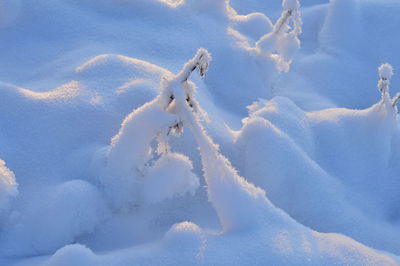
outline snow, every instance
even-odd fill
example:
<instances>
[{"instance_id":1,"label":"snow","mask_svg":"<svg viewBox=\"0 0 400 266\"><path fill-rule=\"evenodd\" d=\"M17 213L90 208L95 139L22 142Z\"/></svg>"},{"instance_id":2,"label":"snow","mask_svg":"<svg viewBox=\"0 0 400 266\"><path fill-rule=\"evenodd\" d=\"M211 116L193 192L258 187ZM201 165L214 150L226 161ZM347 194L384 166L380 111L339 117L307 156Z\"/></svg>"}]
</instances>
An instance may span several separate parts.
<instances>
[{"instance_id":1,"label":"snow","mask_svg":"<svg viewBox=\"0 0 400 266\"><path fill-rule=\"evenodd\" d=\"M64 266L71 265L91 265L98 263L94 253L88 248L84 246L77 244L68 245L57 251L52 257L45 265L51 266L52 265L66 265Z\"/></svg>"},{"instance_id":2,"label":"snow","mask_svg":"<svg viewBox=\"0 0 400 266\"><path fill-rule=\"evenodd\" d=\"M188 157L177 153L168 153L163 155L155 162L154 166L150 167L147 174L146 179L143 185L143 201L147 203L156 203L174 196L182 196L187 193L194 195L199 185L199 180L197 176L191 172L193 168L191 161Z\"/></svg>"},{"instance_id":3,"label":"snow","mask_svg":"<svg viewBox=\"0 0 400 266\"><path fill-rule=\"evenodd\" d=\"M298 0L283 0L282 5L283 8L287 10L293 10L298 9L300 8L300 4Z\"/></svg>"},{"instance_id":4,"label":"snow","mask_svg":"<svg viewBox=\"0 0 400 266\"><path fill-rule=\"evenodd\" d=\"M400 265L400 173L400 134L397 104L399 77L394 71L400 63L397 51L400 39L395 33L399 24L400 3L392 0L282 0L196 0L78 1L74 0L32 1L0 0L0 159L0 265L262 265L266 263L276 265Z\"/></svg>"},{"instance_id":5,"label":"snow","mask_svg":"<svg viewBox=\"0 0 400 266\"><path fill-rule=\"evenodd\" d=\"M16 182L14 173L9 170L6 166L4 161L0 159L0 215L9 207L10 201L13 198L17 196L18 192L18 185Z\"/></svg>"},{"instance_id":6,"label":"snow","mask_svg":"<svg viewBox=\"0 0 400 266\"><path fill-rule=\"evenodd\" d=\"M386 79L391 79L391 78L393 75L393 69L391 65L387 63L383 64L378 68L379 74L380 77Z\"/></svg>"}]
</instances>

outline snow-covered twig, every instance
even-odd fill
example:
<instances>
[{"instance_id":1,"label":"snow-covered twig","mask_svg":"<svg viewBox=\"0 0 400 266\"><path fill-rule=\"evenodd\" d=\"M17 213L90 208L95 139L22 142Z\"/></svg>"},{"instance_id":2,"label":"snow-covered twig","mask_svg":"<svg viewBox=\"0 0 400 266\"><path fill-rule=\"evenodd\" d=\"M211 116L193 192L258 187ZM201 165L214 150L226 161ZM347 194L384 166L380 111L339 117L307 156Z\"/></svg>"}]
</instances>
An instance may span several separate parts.
<instances>
[{"instance_id":1,"label":"snow-covered twig","mask_svg":"<svg viewBox=\"0 0 400 266\"><path fill-rule=\"evenodd\" d=\"M181 133L185 122L180 115L176 102L177 93L174 88L184 88L183 92L179 90L187 105L198 114L202 113L198 103L193 97L195 89L194 84L188 80L191 74L195 69L199 70L200 76L204 76L211 58L208 52L204 49L200 48L192 59L188 61L177 75L170 77L166 77L162 80L160 94L152 101L145 104L128 115L123 122L120 130L113 138L107 154L107 174L101 182L116 207L122 207L142 201L150 203L154 203L175 195L181 195L187 192L193 193L199 184L196 176L191 173L192 166L189 158L181 154L169 152L168 135ZM155 175L164 171L164 178L170 170L175 176L170 178L171 183L160 192L158 197L154 197L150 189L159 190L162 183ZM161 157L154 162L152 143L155 139L158 143L157 152Z\"/></svg>"},{"instance_id":2,"label":"snow-covered twig","mask_svg":"<svg viewBox=\"0 0 400 266\"><path fill-rule=\"evenodd\" d=\"M395 107L400 99L400 93L395 94L397 95L392 99L392 106Z\"/></svg>"},{"instance_id":3,"label":"snow-covered twig","mask_svg":"<svg viewBox=\"0 0 400 266\"><path fill-rule=\"evenodd\" d=\"M241 177L238 174L227 158L220 154L218 147L207 133L200 120L199 113L195 111L187 100L187 90L188 82L178 78L179 83L174 83L172 90L175 97L175 112L180 118L184 125L190 129L194 136L199 148L205 179L207 184L209 199L216 210L225 231L254 229L258 225L263 224L264 218L272 208L265 207L269 204L266 198L263 190L247 182ZM192 95L192 100L195 100L194 95Z\"/></svg>"},{"instance_id":4,"label":"snow-covered twig","mask_svg":"<svg viewBox=\"0 0 400 266\"><path fill-rule=\"evenodd\" d=\"M206 117L205 112L203 112L194 96L195 90L195 85L191 82L189 80L190 75L192 74L194 70L198 69L201 77L204 76L208 68L209 62L211 61L211 57L207 50L203 48L200 48L192 59L185 63L181 71L170 79L163 79L164 83L162 87L163 92L162 94L163 99L161 100L165 109L168 113L175 114L179 116L176 109L176 91L174 91L174 88L183 88L184 92L184 96L185 100L190 107L195 112L199 113L201 116ZM183 130L183 121L179 119L169 128L168 135L170 132L178 134Z\"/></svg>"},{"instance_id":5,"label":"snow-covered twig","mask_svg":"<svg viewBox=\"0 0 400 266\"><path fill-rule=\"evenodd\" d=\"M382 99L383 100L386 96L389 97L390 97L389 93L390 85L390 80L393 75L393 68L390 64L386 63L384 64L382 64L378 69L379 76L380 78L378 82L378 88L381 93Z\"/></svg>"},{"instance_id":6,"label":"snow-covered twig","mask_svg":"<svg viewBox=\"0 0 400 266\"><path fill-rule=\"evenodd\" d=\"M284 9L280 17L275 24L272 31L259 39L256 44L256 52L269 56L275 55L277 58L278 69L282 71L288 71L291 62L295 54L300 47L300 41L298 38L302 31L301 27L302 23L300 12L300 4L298 0L283 0L282 5ZM289 26L291 22L293 26Z\"/></svg>"}]
</instances>

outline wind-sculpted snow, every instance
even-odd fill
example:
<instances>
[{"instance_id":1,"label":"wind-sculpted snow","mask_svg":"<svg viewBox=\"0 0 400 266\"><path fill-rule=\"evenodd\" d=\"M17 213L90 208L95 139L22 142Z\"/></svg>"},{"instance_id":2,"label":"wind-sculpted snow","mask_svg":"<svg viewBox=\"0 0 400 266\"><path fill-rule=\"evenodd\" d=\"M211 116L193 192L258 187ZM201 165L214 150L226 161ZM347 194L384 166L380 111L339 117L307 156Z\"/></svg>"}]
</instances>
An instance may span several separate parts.
<instances>
[{"instance_id":1,"label":"wind-sculpted snow","mask_svg":"<svg viewBox=\"0 0 400 266\"><path fill-rule=\"evenodd\" d=\"M398 253L398 226L393 225L389 213L399 213L392 201L397 193L391 188L397 179L397 174L389 174L393 167L397 167L397 163L390 165L391 157L396 155L397 151L391 149L393 138L398 132L394 109L389 102L380 102L366 110L329 109L305 114L286 98L275 98L256 109L256 104L252 105L250 117L245 120L243 128L237 134L236 144L240 150L239 169L247 178L266 190L271 200L297 220L310 227L325 232L341 232L379 249L389 249L394 252ZM377 200L383 197L387 200Z\"/></svg>"},{"instance_id":2,"label":"wind-sculpted snow","mask_svg":"<svg viewBox=\"0 0 400 266\"><path fill-rule=\"evenodd\" d=\"M399 80L396 70L400 61L396 53L400 40L397 34L399 3L389 0L356 1L352 0L248 0L153 0L119 1L104 0L12 1L0 1L0 154L0 177L0 265L354 265L400 265L400 193L400 136L397 104L400 98L397 91Z\"/></svg>"},{"instance_id":3,"label":"wind-sculpted snow","mask_svg":"<svg viewBox=\"0 0 400 266\"><path fill-rule=\"evenodd\" d=\"M203 75L202 66L206 66L208 62L196 62L208 53L200 49L196 56L185 65L182 71L175 76L168 79L162 88L169 94L161 94L152 102L147 103L143 107L156 105L163 95L171 95L171 101L165 111L175 115L182 127L187 127L193 135L199 148L205 181L207 185L208 198L215 209L222 227L222 232L218 234L206 232L194 223L186 222L173 225L162 240L149 246L139 246L116 254L96 255L85 247L76 245L63 248L47 261L50 266L67 261L81 260L88 264L119 265L129 263L151 265L171 265L191 263L197 265L220 264L257 264L267 260L275 264L299 264L319 265L324 264L381 265L396 265L396 258L378 253L344 236L332 234L323 234L315 232L298 223L280 209L276 208L268 199L264 191L250 183L238 174L228 159L221 154L218 147L206 131L200 119L200 114L190 101L195 97L192 84L187 81L189 71L198 68ZM325 205L328 209L338 204L345 206L334 194L329 195L328 189L341 186L321 171L312 181L300 180L302 187L300 194L310 196L315 199L325 199ZM244 122L250 124L253 120L264 119L257 116L257 106L251 106L252 117ZM316 194L309 193L308 185L316 185ZM303 209L313 210L312 201L304 204ZM380 103L390 111L394 112L392 105L386 106L384 101ZM279 189L293 196L296 191L285 191L284 186ZM296 158L287 158L293 162L303 160ZM330 199L334 200L332 206L326 206ZM325 215L321 208L318 217ZM251 136L256 140L260 141L260 136ZM330 218L334 219L338 214L334 212ZM280 99L286 107L291 105ZM150 115L148 121L155 121ZM276 145L282 148L282 142ZM323 182L330 182L327 187ZM116 143L121 142L117 136ZM357 213L348 207L352 213ZM133 113L132 117L138 116ZM288 136L286 141L290 141Z\"/></svg>"}]
</instances>

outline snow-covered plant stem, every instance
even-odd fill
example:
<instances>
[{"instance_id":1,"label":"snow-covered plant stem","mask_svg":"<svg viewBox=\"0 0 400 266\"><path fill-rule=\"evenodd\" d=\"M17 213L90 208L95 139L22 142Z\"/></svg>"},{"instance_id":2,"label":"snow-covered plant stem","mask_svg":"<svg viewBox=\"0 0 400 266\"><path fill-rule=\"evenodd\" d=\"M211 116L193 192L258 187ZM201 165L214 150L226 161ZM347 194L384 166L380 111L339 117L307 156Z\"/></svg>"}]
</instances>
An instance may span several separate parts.
<instances>
[{"instance_id":1,"label":"snow-covered plant stem","mask_svg":"<svg viewBox=\"0 0 400 266\"><path fill-rule=\"evenodd\" d=\"M302 23L300 12L300 4L298 0L283 0L282 5L284 9L280 17L274 25L273 30L259 39L256 44L256 51L262 55L274 58L277 60L277 66L279 71L287 71L295 54L300 47L300 41L298 38L302 31L301 27Z\"/></svg>"},{"instance_id":2,"label":"snow-covered plant stem","mask_svg":"<svg viewBox=\"0 0 400 266\"><path fill-rule=\"evenodd\" d=\"M265 192L251 184L246 182L242 177L240 177L227 158L220 154L217 146L206 132L197 115L191 109L184 100L183 94L177 94L177 101L180 115L192 132L195 138L199 148L204 175L207 184L209 200L213 205L216 210L222 225L225 231L236 231L252 229L262 222L258 219L263 215L259 213L261 210L259 205L260 201L265 201Z\"/></svg>"},{"instance_id":3,"label":"snow-covered plant stem","mask_svg":"<svg viewBox=\"0 0 400 266\"><path fill-rule=\"evenodd\" d=\"M175 96L172 90L174 84L179 84L183 82L189 84L185 88L185 98L189 105L196 111L198 111L198 103L193 98L194 88L193 84L186 82L193 71L198 68L201 76L204 76L210 58L208 52L200 48L195 57L185 64L182 70L175 76L171 78L166 78L162 81L160 94L152 101L139 108L126 117L119 132L113 139L108 154L108 164L113 166L113 168L118 169L124 174L143 165L148 160L151 141L158 135L167 135L172 132L177 133L182 129L182 122L176 117ZM159 140L165 140L165 136L161 136Z\"/></svg>"},{"instance_id":4,"label":"snow-covered plant stem","mask_svg":"<svg viewBox=\"0 0 400 266\"><path fill-rule=\"evenodd\" d=\"M185 84L184 89L185 99L190 106L196 112L200 112L199 105L197 101L193 97L195 90L194 84L188 81L190 76L194 70L198 69L201 77L203 77L208 67L209 62L211 58L207 50L200 48L197 52L195 56L185 64L180 72L176 75L170 79L164 79L163 90L161 97L163 102L164 108L167 112L172 114L176 114L175 99L173 88L181 87L181 84Z\"/></svg>"},{"instance_id":5,"label":"snow-covered plant stem","mask_svg":"<svg viewBox=\"0 0 400 266\"><path fill-rule=\"evenodd\" d=\"M171 90L174 96L175 112L185 126L189 128L194 136L199 148L205 179L207 184L209 199L218 213L221 223L225 231L240 230L247 230L252 229L261 222L260 217L265 216L261 212L269 213L264 207L268 204L264 191L247 182L241 177L240 177L227 158L220 154L218 147L207 133L201 122L200 115L191 105L187 98L188 94L188 90L191 86L187 80L181 78L179 73L175 79L178 83L171 82ZM194 100L194 95L191 94L191 99ZM208 65L205 61L203 65ZM191 65L187 64L184 68ZM202 51L207 55L206 51Z\"/></svg>"},{"instance_id":6,"label":"snow-covered plant stem","mask_svg":"<svg viewBox=\"0 0 400 266\"><path fill-rule=\"evenodd\" d=\"M193 111L200 114L202 113L198 103L193 97L195 88L194 84L188 81L190 75L195 69L199 70L201 76L205 75L210 57L206 49L199 49L195 56L185 64L183 68L177 75L162 79L160 94L152 101L145 104L128 115L123 122L120 130L113 138L107 154L107 175L103 181L105 189L113 200L115 206L119 207L129 204L135 204L141 201L153 203L175 195L181 195L187 192L193 193L199 184L196 176L191 173L192 166L190 160L182 154L169 153L168 134L179 134L182 130L185 123L177 110L176 99L177 95L173 88L180 87L180 84L185 84L184 91L180 91L184 100ZM171 179L167 189L162 190L162 196L153 197L155 191L161 191L157 187L169 180L160 181L164 176ZM155 138L158 142L157 153L162 157L149 165L150 161L154 159L152 145ZM156 178L160 173L163 177ZM173 173L175 177L169 177ZM168 158L169 162L164 158Z\"/></svg>"},{"instance_id":7,"label":"snow-covered plant stem","mask_svg":"<svg viewBox=\"0 0 400 266\"><path fill-rule=\"evenodd\" d=\"M278 34L280 34L288 29L290 21L289 22L290 18L293 22L293 29L292 31L296 34L301 34L302 31L301 26L302 24L301 17L299 9L300 8L300 4L298 0L284 0L282 4L284 10L281 15L277 22L275 24L273 29L273 33L277 35Z\"/></svg>"},{"instance_id":8,"label":"snow-covered plant stem","mask_svg":"<svg viewBox=\"0 0 400 266\"><path fill-rule=\"evenodd\" d=\"M382 100L389 100L390 98L389 90L390 86L390 80L393 75L393 69L391 65L387 63L383 64L378 68L378 69L380 80L379 78L378 84L378 88L381 93Z\"/></svg>"},{"instance_id":9,"label":"snow-covered plant stem","mask_svg":"<svg viewBox=\"0 0 400 266\"><path fill-rule=\"evenodd\" d=\"M395 107L400 99L400 93L395 94L397 95L392 99L392 106Z\"/></svg>"},{"instance_id":10,"label":"snow-covered plant stem","mask_svg":"<svg viewBox=\"0 0 400 266\"><path fill-rule=\"evenodd\" d=\"M387 103L387 105L391 105L395 110L397 112L396 104L397 104L400 99L400 93L397 93L391 100L390 91L390 81L394 73L393 68L390 64L386 63L381 65L378 69L379 76L380 78L378 82L378 90L380 91L381 95L381 100L383 103Z\"/></svg>"}]
</instances>

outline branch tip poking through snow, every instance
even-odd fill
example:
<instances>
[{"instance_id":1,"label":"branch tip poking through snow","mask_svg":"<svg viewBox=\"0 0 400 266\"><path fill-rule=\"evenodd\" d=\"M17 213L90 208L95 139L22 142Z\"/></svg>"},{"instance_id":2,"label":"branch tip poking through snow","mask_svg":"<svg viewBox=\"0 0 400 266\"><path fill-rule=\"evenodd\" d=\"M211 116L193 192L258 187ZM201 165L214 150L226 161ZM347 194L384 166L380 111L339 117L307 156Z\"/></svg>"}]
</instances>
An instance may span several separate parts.
<instances>
[{"instance_id":1,"label":"branch tip poking through snow","mask_svg":"<svg viewBox=\"0 0 400 266\"><path fill-rule=\"evenodd\" d=\"M400 93L397 93L393 99L392 100L392 106L395 107L400 99Z\"/></svg>"},{"instance_id":2,"label":"branch tip poking through snow","mask_svg":"<svg viewBox=\"0 0 400 266\"><path fill-rule=\"evenodd\" d=\"M394 73L393 72L393 67L388 63L384 63L386 64L382 64L378 69L379 75L381 79L391 79Z\"/></svg>"},{"instance_id":3,"label":"branch tip poking through snow","mask_svg":"<svg viewBox=\"0 0 400 266\"><path fill-rule=\"evenodd\" d=\"M274 24L272 32L264 35L257 41L255 49L260 54L272 58L276 61L277 69L286 73L289 69L292 61L300 47L300 41L298 37L302 32L302 21L300 11L300 4L298 0L284 0L282 3L284 10L275 24Z\"/></svg>"},{"instance_id":4,"label":"branch tip poking through snow","mask_svg":"<svg viewBox=\"0 0 400 266\"><path fill-rule=\"evenodd\" d=\"M188 80L193 71L197 69L202 78L207 71L211 56L206 49L200 48L192 59L188 61L177 75L164 77L161 82L160 94L154 100L143 105L135 110L125 118L119 131L112 139L107 156L107 175L101 181L102 185L116 207L120 208L128 205L147 204L153 204L168 198L184 195L188 193L193 195L199 186L198 177L192 173L192 164L189 158L181 154L170 152L170 147L168 143L169 134L179 135L188 121L181 116L176 99L182 97L191 110L201 117L207 118L194 96L196 86ZM155 140L159 143L156 151L152 150L151 143ZM175 90L175 88L183 88L183 90ZM155 152L159 157L154 156Z\"/></svg>"},{"instance_id":5,"label":"branch tip poking through snow","mask_svg":"<svg viewBox=\"0 0 400 266\"><path fill-rule=\"evenodd\" d=\"M390 64L386 63L384 64L382 64L378 69L379 76L380 78L378 82L378 88L381 93L382 99L383 100L390 99L389 88L390 90L390 80L394 73L393 72L393 68Z\"/></svg>"},{"instance_id":6,"label":"branch tip poking through snow","mask_svg":"<svg viewBox=\"0 0 400 266\"><path fill-rule=\"evenodd\" d=\"M248 182L240 176L227 158L221 154L218 147L207 133L205 128L202 124L199 115L187 99L188 93L188 87L192 83L180 77L186 77L187 70L191 70L195 66L200 54L209 54L200 49L196 56L187 62L182 71L172 79L169 85L174 96L174 111L186 127L190 129L198 145L205 179L208 191L208 197L219 217L222 226L225 232L230 231L240 231L251 230L265 226L266 217L274 216L282 218L280 215L276 216L276 210L268 200L265 195L265 191ZM195 101L194 95L190 95L192 100Z\"/></svg>"}]
</instances>

